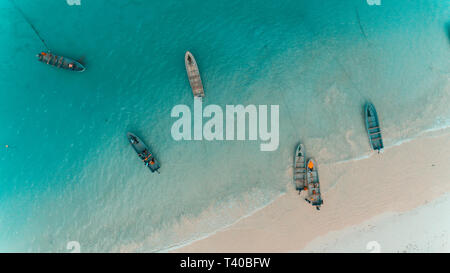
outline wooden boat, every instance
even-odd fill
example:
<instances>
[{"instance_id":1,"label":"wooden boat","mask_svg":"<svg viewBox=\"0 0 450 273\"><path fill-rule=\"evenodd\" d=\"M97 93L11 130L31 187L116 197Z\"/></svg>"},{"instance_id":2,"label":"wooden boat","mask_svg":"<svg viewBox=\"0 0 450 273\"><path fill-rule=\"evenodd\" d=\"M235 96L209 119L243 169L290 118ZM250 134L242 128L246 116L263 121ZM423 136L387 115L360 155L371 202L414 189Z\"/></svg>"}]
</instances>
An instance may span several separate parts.
<instances>
[{"instance_id":1,"label":"wooden boat","mask_svg":"<svg viewBox=\"0 0 450 273\"><path fill-rule=\"evenodd\" d=\"M133 134L129 132L127 135L129 141L132 146L138 155L139 157L149 169L153 172L157 171L159 175L159 173L160 165L155 158L148 148L138 137Z\"/></svg>"},{"instance_id":2,"label":"wooden boat","mask_svg":"<svg viewBox=\"0 0 450 273\"><path fill-rule=\"evenodd\" d=\"M377 151L380 152L380 150L384 148L378 116L375 108L373 104L371 103L367 103L365 107L365 113L366 127L372 149Z\"/></svg>"},{"instance_id":3,"label":"wooden boat","mask_svg":"<svg viewBox=\"0 0 450 273\"><path fill-rule=\"evenodd\" d=\"M201 98L205 96L201 79L198 67L195 59L193 55L188 51L187 51L185 55L185 64L187 73L194 97L199 97Z\"/></svg>"},{"instance_id":4,"label":"wooden boat","mask_svg":"<svg viewBox=\"0 0 450 273\"><path fill-rule=\"evenodd\" d=\"M299 144L296 150L296 152L294 162L294 182L297 190L300 192L307 189L306 184L306 163L305 159L304 146L301 144Z\"/></svg>"},{"instance_id":5,"label":"wooden boat","mask_svg":"<svg viewBox=\"0 0 450 273\"><path fill-rule=\"evenodd\" d=\"M85 68L81 63L70 58L55 55L49 52L42 52L38 54L37 55L38 60L44 63L60 68L64 69L78 72L82 72L85 71Z\"/></svg>"},{"instance_id":6,"label":"wooden boat","mask_svg":"<svg viewBox=\"0 0 450 273\"><path fill-rule=\"evenodd\" d=\"M305 199L306 201L316 207L317 210L320 210L320 206L324 203L321 197L320 185L317 167L316 163L313 159L309 159L306 166L307 167L306 178L308 191L308 195Z\"/></svg>"}]
</instances>

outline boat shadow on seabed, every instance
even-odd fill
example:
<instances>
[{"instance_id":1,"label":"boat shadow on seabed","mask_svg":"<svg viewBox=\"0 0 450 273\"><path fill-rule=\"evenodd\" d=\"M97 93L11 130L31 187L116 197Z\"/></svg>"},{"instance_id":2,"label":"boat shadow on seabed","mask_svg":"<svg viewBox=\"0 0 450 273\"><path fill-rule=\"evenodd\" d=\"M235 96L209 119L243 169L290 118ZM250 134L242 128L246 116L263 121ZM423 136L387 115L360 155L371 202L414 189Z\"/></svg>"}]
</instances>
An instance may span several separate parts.
<instances>
[{"instance_id":1,"label":"boat shadow on seabed","mask_svg":"<svg viewBox=\"0 0 450 273\"><path fill-rule=\"evenodd\" d=\"M445 25L444 29L445 28L446 35L448 39L449 45L450 43L450 21L448 21Z\"/></svg>"}]
</instances>

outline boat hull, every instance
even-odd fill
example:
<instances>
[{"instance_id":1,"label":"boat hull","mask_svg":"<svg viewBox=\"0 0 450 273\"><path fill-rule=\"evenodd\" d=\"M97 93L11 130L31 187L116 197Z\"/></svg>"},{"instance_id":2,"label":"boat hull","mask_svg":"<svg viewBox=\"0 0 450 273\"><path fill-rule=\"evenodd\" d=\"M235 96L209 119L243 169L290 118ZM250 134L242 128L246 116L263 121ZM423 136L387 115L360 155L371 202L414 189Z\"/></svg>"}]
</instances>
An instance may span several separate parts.
<instances>
[{"instance_id":1,"label":"boat hull","mask_svg":"<svg viewBox=\"0 0 450 273\"><path fill-rule=\"evenodd\" d=\"M198 67L195 59L193 55L188 51L187 51L185 55L185 64L188 77L192 90L194 97L199 97L201 98L205 96L203 87Z\"/></svg>"},{"instance_id":2,"label":"boat hull","mask_svg":"<svg viewBox=\"0 0 450 273\"><path fill-rule=\"evenodd\" d=\"M294 162L294 182L297 190L300 192L305 189L306 185L306 164L305 159L304 146L300 143L297 147Z\"/></svg>"},{"instance_id":3,"label":"boat hull","mask_svg":"<svg viewBox=\"0 0 450 273\"><path fill-rule=\"evenodd\" d=\"M81 63L77 61L67 57L59 56L53 54L49 52L48 53L42 52L38 54L37 55L38 61L39 61L52 66L63 69L76 72L83 72L85 71L85 67Z\"/></svg>"},{"instance_id":4,"label":"boat hull","mask_svg":"<svg viewBox=\"0 0 450 273\"><path fill-rule=\"evenodd\" d=\"M319 210L321 205L323 204L323 201L321 197L320 184L317 166L316 162L312 159L309 159L306 166L307 168L306 178L307 182L308 194L306 201L314 206Z\"/></svg>"},{"instance_id":5,"label":"boat hull","mask_svg":"<svg viewBox=\"0 0 450 273\"><path fill-rule=\"evenodd\" d=\"M376 150L381 151L384 147L378 116L375 108L373 104L371 103L367 103L365 107L365 114L366 128L368 135L370 144L373 150Z\"/></svg>"},{"instance_id":6,"label":"boat hull","mask_svg":"<svg viewBox=\"0 0 450 273\"><path fill-rule=\"evenodd\" d=\"M155 172L155 171L159 173L160 165L158 161L155 158L148 147L135 135L131 133L127 133L127 137L130 143L138 155L139 157L150 170L151 172Z\"/></svg>"}]
</instances>

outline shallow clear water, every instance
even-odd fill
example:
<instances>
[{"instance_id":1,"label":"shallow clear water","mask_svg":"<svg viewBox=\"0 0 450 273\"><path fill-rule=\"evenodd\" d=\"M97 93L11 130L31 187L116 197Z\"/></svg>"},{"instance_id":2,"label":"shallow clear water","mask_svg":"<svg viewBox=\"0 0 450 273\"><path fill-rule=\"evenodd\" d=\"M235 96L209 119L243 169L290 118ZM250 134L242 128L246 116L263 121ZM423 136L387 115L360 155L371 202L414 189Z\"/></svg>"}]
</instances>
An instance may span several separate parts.
<instances>
[{"instance_id":1,"label":"shallow clear water","mask_svg":"<svg viewBox=\"0 0 450 273\"><path fill-rule=\"evenodd\" d=\"M285 190L291 179L290 168L295 147L300 140L305 144L309 154L323 164L360 157L370 152L362 114L364 104L368 99L376 105L382 124L385 143L388 147L427 130L450 126L449 38L445 27L450 20L449 1L432 0L408 1L383 0L381 6L368 6L365 1L322 0L318 1L157 1L81 0L81 6L68 6L65 0L15 1L35 25L55 53L85 60L86 72L78 74L56 69L35 61L35 54L45 49L25 21L7 0L0 3L0 89L0 236L0 251L66 251L67 241L80 241L82 251L160 251L206 235L265 205ZM175 119L170 117L171 108L178 104L194 105L184 66L184 54L187 49L195 55L200 68L206 95L205 104L275 104L280 105L280 146L276 152L260 152L259 142L243 141L213 142L177 142L171 139L170 129ZM149 144L162 165L160 176L152 174L140 163L126 139L126 131L133 131Z\"/></svg>"}]
</instances>

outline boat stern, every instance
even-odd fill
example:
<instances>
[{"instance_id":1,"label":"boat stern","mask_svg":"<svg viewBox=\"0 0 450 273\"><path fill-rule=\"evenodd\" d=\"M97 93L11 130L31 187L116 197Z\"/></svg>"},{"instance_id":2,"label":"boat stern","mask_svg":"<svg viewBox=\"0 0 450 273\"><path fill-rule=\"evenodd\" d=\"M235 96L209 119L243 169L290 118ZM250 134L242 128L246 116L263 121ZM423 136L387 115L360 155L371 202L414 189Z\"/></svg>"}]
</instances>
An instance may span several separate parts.
<instances>
[{"instance_id":1,"label":"boat stern","mask_svg":"<svg viewBox=\"0 0 450 273\"><path fill-rule=\"evenodd\" d=\"M80 63L75 61L73 64L74 64L74 66L73 70L77 72L84 72L86 70L85 66Z\"/></svg>"}]
</instances>

